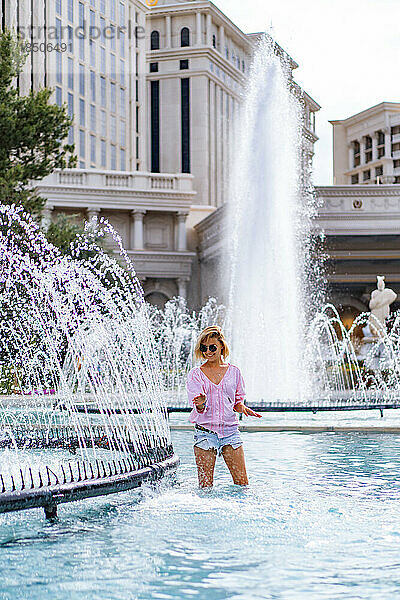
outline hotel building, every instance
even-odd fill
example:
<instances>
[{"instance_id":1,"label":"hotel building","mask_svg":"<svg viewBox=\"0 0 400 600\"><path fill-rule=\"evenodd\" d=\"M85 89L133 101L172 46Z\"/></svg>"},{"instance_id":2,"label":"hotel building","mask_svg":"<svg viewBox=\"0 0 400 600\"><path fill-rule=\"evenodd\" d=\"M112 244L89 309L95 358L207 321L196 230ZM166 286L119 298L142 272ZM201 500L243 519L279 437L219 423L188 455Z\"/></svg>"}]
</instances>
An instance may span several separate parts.
<instances>
[{"instance_id":1,"label":"hotel building","mask_svg":"<svg viewBox=\"0 0 400 600\"><path fill-rule=\"evenodd\" d=\"M117 229L134 264L149 301L160 304L178 294L187 298L190 306L197 307L216 291L212 275L218 257L203 253L204 236L200 231L216 231L213 222L223 209L230 154L235 138L235 120L239 111L258 34L245 34L209 0L170 2L163 0L151 7L137 0L21 0L11 3L0 0L2 25L21 30L31 45L28 60L18 82L22 94L46 84L54 89L54 102L66 104L74 120L69 141L75 143L79 168L55 173L38 184L38 192L47 199L44 220L48 222L59 212L77 215L78 220L103 215ZM293 87L302 100L304 116L304 141L303 158L305 166L311 162L315 144L315 113L320 107L292 81ZM293 70L298 65L287 56Z\"/></svg>"},{"instance_id":2,"label":"hotel building","mask_svg":"<svg viewBox=\"0 0 400 600\"><path fill-rule=\"evenodd\" d=\"M385 184L400 183L400 103L383 102L343 120L330 121L333 128L334 185L350 184L371 184L378 183Z\"/></svg>"}]
</instances>

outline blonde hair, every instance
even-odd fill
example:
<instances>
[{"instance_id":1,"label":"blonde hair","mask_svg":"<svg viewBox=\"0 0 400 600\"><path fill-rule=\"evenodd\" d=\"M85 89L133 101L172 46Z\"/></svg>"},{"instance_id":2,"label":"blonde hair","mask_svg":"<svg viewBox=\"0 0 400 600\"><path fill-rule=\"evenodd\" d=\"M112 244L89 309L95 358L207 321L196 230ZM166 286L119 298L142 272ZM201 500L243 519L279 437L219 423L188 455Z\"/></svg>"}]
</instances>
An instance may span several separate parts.
<instances>
[{"instance_id":1,"label":"blonde hair","mask_svg":"<svg viewBox=\"0 0 400 600\"><path fill-rule=\"evenodd\" d=\"M216 338L222 345L221 354L225 360L229 354L229 349L223 333L219 326L209 326L202 331L199 336L196 343L194 351L194 355L196 359L200 360L204 358L203 354L200 349L200 345L207 341L211 338Z\"/></svg>"}]
</instances>

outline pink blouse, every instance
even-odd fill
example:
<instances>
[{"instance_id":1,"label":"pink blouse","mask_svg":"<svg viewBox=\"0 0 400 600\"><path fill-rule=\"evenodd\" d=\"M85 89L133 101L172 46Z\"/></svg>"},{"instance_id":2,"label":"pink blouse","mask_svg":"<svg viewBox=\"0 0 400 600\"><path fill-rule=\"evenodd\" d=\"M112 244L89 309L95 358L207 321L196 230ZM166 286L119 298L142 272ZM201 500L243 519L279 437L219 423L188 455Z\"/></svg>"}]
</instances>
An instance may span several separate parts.
<instances>
[{"instance_id":1,"label":"pink blouse","mask_svg":"<svg viewBox=\"0 0 400 600\"><path fill-rule=\"evenodd\" d=\"M199 367L195 367L189 372L187 382L187 389L189 402L194 406L193 399L197 396L203 393L206 397L206 406L204 412L199 413L195 407L190 414L190 421L217 433L218 437L225 437L235 432L238 428L238 415L233 409L236 404L244 401L245 393L244 382L239 368L233 365L229 364L224 376L219 384L213 383L203 372Z\"/></svg>"}]
</instances>

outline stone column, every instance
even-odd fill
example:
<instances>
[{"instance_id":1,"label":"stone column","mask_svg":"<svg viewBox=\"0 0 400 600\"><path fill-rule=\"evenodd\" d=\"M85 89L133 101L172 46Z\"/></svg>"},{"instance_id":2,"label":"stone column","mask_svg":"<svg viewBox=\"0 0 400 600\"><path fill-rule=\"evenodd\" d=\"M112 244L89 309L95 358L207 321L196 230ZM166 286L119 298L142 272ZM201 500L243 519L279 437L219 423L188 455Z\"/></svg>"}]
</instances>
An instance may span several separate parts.
<instances>
[{"instance_id":1,"label":"stone column","mask_svg":"<svg viewBox=\"0 0 400 600\"><path fill-rule=\"evenodd\" d=\"M165 19L166 42L166 48L171 48L172 46L171 24L171 16L167 15Z\"/></svg>"},{"instance_id":2,"label":"stone column","mask_svg":"<svg viewBox=\"0 0 400 600\"><path fill-rule=\"evenodd\" d=\"M385 135L385 158L391 158L392 154L391 145L391 139L390 130L389 128L385 128L383 131Z\"/></svg>"},{"instance_id":3,"label":"stone column","mask_svg":"<svg viewBox=\"0 0 400 600\"><path fill-rule=\"evenodd\" d=\"M210 13L208 13L206 17L206 42L207 46L212 47L213 43L212 42L212 35L213 37L212 30L212 18Z\"/></svg>"},{"instance_id":4,"label":"stone column","mask_svg":"<svg viewBox=\"0 0 400 600\"><path fill-rule=\"evenodd\" d=\"M133 222L131 228L131 249L136 250L144 250L144 239L143 220L146 210L142 209L136 209L131 211L131 216Z\"/></svg>"},{"instance_id":5,"label":"stone column","mask_svg":"<svg viewBox=\"0 0 400 600\"><path fill-rule=\"evenodd\" d=\"M187 242L186 225L186 221L188 214L187 212L179 212L177 216L178 224L178 230L177 251L187 251Z\"/></svg>"},{"instance_id":6,"label":"stone column","mask_svg":"<svg viewBox=\"0 0 400 600\"><path fill-rule=\"evenodd\" d=\"M225 56L225 32L224 27L222 24L219 28L219 50L222 55Z\"/></svg>"},{"instance_id":7,"label":"stone column","mask_svg":"<svg viewBox=\"0 0 400 600\"><path fill-rule=\"evenodd\" d=\"M45 206L42 211L41 223L42 227L45 231L47 231L51 223L52 219L53 218L51 218L54 207L53 205L45 205Z\"/></svg>"},{"instance_id":8,"label":"stone column","mask_svg":"<svg viewBox=\"0 0 400 600\"><path fill-rule=\"evenodd\" d=\"M201 47L202 43L202 13L198 12L196 14L196 45Z\"/></svg>"},{"instance_id":9,"label":"stone column","mask_svg":"<svg viewBox=\"0 0 400 600\"><path fill-rule=\"evenodd\" d=\"M352 170L354 167L354 147L353 143L349 143L348 146L348 156L349 170Z\"/></svg>"},{"instance_id":10,"label":"stone column","mask_svg":"<svg viewBox=\"0 0 400 600\"><path fill-rule=\"evenodd\" d=\"M178 295L181 297L186 299L187 295L187 286L188 280L185 278L181 277L177 279L178 287Z\"/></svg>"},{"instance_id":11,"label":"stone column","mask_svg":"<svg viewBox=\"0 0 400 600\"><path fill-rule=\"evenodd\" d=\"M378 157L377 146L378 140L378 136L377 132L375 132L371 135L372 141L372 162L376 161Z\"/></svg>"},{"instance_id":12,"label":"stone column","mask_svg":"<svg viewBox=\"0 0 400 600\"><path fill-rule=\"evenodd\" d=\"M360 165L363 166L366 164L365 161L365 138L363 135L360 140Z\"/></svg>"}]
</instances>

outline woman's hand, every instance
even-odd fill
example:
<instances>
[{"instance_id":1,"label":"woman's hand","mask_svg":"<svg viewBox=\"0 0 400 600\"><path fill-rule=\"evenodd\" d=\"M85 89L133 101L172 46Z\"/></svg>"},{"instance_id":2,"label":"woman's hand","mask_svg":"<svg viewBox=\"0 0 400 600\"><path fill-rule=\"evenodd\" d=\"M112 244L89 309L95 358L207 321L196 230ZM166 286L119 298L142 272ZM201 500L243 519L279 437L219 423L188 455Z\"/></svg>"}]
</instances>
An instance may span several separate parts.
<instances>
[{"instance_id":1,"label":"woman's hand","mask_svg":"<svg viewBox=\"0 0 400 600\"><path fill-rule=\"evenodd\" d=\"M234 410L239 413L243 413L246 416L252 416L260 418L263 416L261 414L257 413L250 408L245 406L243 402L239 402L234 406Z\"/></svg>"},{"instance_id":2,"label":"woman's hand","mask_svg":"<svg viewBox=\"0 0 400 600\"><path fill-rule=\"evenodd\" d=\"M202 413L205 409L206 400L206 396L203 394L196 396L193 400L194 403L198 412Z\"/></svg>"}]
</instances>

